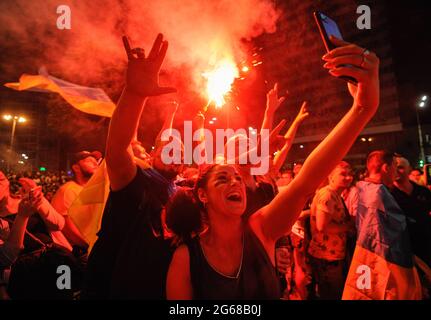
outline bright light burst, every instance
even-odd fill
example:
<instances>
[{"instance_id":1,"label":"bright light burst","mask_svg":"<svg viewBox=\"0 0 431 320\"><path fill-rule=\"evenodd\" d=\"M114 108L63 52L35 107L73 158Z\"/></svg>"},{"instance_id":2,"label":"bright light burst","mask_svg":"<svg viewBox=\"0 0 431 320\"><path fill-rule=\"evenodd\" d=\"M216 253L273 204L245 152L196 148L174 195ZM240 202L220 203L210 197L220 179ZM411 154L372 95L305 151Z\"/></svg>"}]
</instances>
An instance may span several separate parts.
<instances>
[{"instance_id":1,"label":"bright light burst","mask_svg":"<svg viewBox=\"0 0 431 320\"><path fill-rule=\"evenodd\" d=\"M238 69L234 62L229 60L225 59L218 64L212 71L205 72L203 75L207 80L207 92L209 104L214 101L216 108L221 108L225 103L224 96L231 91L231 86L234 81L239 75Z\"/></svg>"}]
</instances>

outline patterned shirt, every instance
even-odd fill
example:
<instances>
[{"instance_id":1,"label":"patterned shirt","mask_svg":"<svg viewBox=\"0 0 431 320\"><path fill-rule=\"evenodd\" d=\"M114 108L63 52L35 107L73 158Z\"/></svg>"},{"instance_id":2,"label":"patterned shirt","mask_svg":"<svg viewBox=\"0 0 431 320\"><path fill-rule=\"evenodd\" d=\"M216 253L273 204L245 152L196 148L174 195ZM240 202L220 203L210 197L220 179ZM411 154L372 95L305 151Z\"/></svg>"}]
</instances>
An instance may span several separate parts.
<instances>
[{"instance_id":1,"label":"patterned shirt","mask_svg":"<svg viewBox=\"0 0 431 320\"><path fill-rule=\"evenodd\" d=\"M317 192L313 200L311 208L311 229L312 239L309 246L309 254L316 258L330 261L343 260L345 257L347 234L345 231L340 228L340 232L333 232L318 231L316 224L316 216L318 212L328 215L330 220L329 223L342 225L346 223L349 218L342 201L341 196L327 186Z\"/></svg>"}]
</instances>

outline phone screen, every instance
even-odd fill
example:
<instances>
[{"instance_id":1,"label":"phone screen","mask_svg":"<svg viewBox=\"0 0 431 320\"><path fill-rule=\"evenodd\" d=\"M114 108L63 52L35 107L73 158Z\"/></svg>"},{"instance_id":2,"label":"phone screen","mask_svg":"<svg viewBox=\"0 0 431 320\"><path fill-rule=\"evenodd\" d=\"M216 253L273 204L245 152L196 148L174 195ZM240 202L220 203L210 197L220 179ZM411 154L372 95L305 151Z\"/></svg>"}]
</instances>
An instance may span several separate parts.
<instances>
[{"instance_id":1,"label":"phone screen","mask_svg":"<svg viewBox=\"0 0 431 320\"><path fill-rule=\"evenodd\" d=\"M314 15L322 37L323 41L328 52L337 47L330 41L330 37L333 36L341 40L343 40L340 30L336 22L321 12L315 11ZM340 78L345 80L355 85L357 84L357 80L351 77L347 76L341 76ZM351 66L349 65L342 65L345 66Z\"/></svg>"},{"instance_id":2,"label":"phone screen","mask_svg":"<svg viewBox=\"0 0 431 320\"><path fill-rule=\"evenodd\" d=\"M322 13L319 13L324 28L328 38L332 35L333 36L337 37L339 39L343 40L343 38L336 22Z\"/></svg>"}]
</instances>

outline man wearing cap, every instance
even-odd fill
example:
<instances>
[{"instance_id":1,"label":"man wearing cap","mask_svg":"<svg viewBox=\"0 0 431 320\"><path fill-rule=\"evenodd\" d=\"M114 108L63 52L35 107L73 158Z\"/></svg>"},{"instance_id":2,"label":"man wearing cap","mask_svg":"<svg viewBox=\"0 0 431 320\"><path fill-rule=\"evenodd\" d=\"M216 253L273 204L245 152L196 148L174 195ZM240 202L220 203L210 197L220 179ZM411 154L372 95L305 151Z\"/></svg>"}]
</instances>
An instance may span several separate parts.
<instances>
[{"instance_id":1,"label":"man wearing cap","mask_svg":"<svg viewBox=\"0 0 431 320\"><path fill-rule=\"evenodd\" d=\"M79 231L72 221L68 216L68 212L69 208L98 167L98 162L101 157L101 153L98 151L91 152L87 151L81 151L73 155L71 167L74 175L74 179L66 183L60 187L54 196L51 202L52 206L65 218L65 225L61 232L66 238L56 232L51 236L60 242L69 249L72 250L72 246L76 246L84 248L88 248L88 245Z\"/></svg>"}]
</instances>

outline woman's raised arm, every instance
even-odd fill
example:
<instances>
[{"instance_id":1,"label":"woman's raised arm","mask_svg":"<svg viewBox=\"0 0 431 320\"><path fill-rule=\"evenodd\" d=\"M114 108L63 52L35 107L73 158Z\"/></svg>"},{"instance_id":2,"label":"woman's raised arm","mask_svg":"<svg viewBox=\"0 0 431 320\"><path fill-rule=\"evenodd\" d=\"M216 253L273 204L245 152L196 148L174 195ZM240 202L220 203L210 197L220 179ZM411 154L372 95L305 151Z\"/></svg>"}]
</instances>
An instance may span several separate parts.
<instances>
[{"instance_id":1,"label":"woman's raised arm","mask_svg":"<svg viewBox=\"0 0 431 320\"><path fill-rule=\"evenodd\" d=\"M358 82L357 86L348 83L349 91L354 99L353 106L337 125L309 156L305 162L298 176L267 205L251 218L250 223L254 229L259 228L257 233L264 237L263 241L273 241L289 231L297 219L306 201L331 171L343 158L347 153L360 133L376 112L379 102L379 59L375 54L354 44L351 44L335 38L330 38L338 47L322 57L326 62L324 67L329 69L330 74L337 77L346 76L355 78Z\"/></svg>"}]
</instances>

